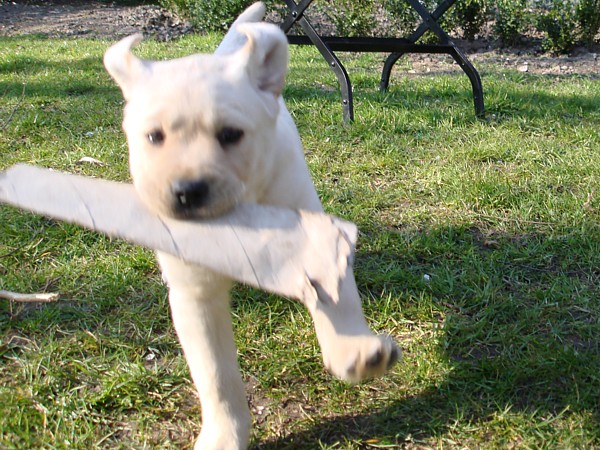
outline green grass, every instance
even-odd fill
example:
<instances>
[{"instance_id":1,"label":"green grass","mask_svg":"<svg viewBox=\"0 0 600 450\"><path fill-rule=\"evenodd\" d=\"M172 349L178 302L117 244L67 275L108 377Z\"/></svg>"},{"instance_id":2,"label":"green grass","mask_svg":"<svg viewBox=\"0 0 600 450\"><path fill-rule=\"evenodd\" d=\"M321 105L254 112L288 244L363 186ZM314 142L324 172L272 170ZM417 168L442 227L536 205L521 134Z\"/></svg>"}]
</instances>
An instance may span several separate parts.
<instances>
[{"instance_id":1,"label":"green grass","mask_svg":"<svg viewBox=\"0 0 600 450\"><path fill-rule=\"evenodd\" d=\"M571 76L545 77L478 63L483 79L488 120L475 120L469 82L460 72L408 75L408 62L399 63L387 95L377 91L382 55L344 55L356 88L356 122L343 127L336 81L313 48L292 48L290 79L284 95L306 145L308 162L327 211L358 223L360 231L355 273L372 327L395 335L404 349L404 361L387 377L352 387L331 379L321 368L318 349L307 312L298 304L243 287L235 288L233 312L241 364L255 416L254 445L259 449L472 448L600 448L600 122L600 83L596 77ZM0 449L190 448L198 431L200 411L169 316L165 290L151 252L68 225L0 205L0 289L24 292L60 292L61 300L53 304L13 304L0 299ZM2 38L0 49L0 169L21 162L120 181L128 179L126 145L120 126L122 102L120 93L100 65L107 41ZM189 37L166 44L147 42L139 48L142 56L164 58L213 49L217 37ZM106 166L77 164L83 155L100 159Z\"/></svg>"}]
</instances>

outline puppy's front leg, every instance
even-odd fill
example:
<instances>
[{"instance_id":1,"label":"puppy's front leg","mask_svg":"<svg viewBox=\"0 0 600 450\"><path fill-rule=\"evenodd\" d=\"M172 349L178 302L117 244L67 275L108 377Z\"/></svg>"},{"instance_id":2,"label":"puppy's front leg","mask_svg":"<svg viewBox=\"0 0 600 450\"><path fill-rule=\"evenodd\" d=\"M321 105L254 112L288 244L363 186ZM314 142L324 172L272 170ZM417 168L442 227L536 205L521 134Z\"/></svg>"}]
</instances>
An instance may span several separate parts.
<instances>
[{"instance_id":1,"label":"puppy's front leg","mask_svg":"<svg viewBox=\"0 0 600 450\"><path fill-rule=\"evenodd\" d=\"M352 269L349 267L341 284L339 303L334 303L330 298L322 298L313 305L309 305L309 310L312 316L317 336L323 355L324 364L329 371L339 378L352 382L356 382L382 374L394 364L400 357L401 351L390 337L382 335L375 335L370 329L364 316Z\"/></svg>"},{"instance_id":2,"label":"puppy's front leg","mask_svg":"<svg viewBox=\"0 0 600 450\"><path fill-rule=\"evenodd\" d=\"M169 255L158 254L165 279L169 285L169 297L174 324L200 398L202 410L202 430L195 446L196 450L239 450L246 449L249 443L251 420L242 379L239 370L230 314L229 299L230 280L201 267L188 265Z\"/></svg>"}]
</instances>

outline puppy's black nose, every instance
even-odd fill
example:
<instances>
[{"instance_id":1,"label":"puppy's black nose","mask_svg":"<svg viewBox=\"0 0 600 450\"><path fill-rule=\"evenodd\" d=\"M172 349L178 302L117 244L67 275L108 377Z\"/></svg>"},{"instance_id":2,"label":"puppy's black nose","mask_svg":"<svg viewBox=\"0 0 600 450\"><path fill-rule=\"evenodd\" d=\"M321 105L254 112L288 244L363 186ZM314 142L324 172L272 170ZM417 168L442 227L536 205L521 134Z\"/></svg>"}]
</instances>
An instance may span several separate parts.
<instances>
[{"instance_id":1,"label":"puppy's black nose","mask_svg":"<svg viewBox=\"0 0 600 450\"><path fill-rule=\"evenodd\" d=\"M204 206L208 200L210 188L208 182L204 180L179 180L171 183L171 190L177 206L182 209L190 209Z\"/></svg>"}]
</instances>

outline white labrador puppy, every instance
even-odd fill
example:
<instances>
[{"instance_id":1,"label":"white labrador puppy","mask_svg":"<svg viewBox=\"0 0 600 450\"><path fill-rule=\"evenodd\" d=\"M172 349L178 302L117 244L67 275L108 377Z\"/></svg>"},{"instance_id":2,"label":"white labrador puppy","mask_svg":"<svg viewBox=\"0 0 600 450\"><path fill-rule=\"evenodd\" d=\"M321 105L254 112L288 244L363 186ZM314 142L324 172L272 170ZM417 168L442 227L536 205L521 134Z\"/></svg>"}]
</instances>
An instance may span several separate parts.
<instances>
[{"instance_id":1,"label":"white labrador puppy","mask_svg":"<svg viewBox=\"0 0 600 450\"><path fill-rule=\"evenodd\" d=\"M145 203L162 215L181 219L209 217L225 213L243 201L316 211L323 211L306 165L298 132L281 96L288 65L288 46L285 34L275 25L261 23L265 10L263 3L255 3L240 16L213 56L201 54L168 61L144 61L131 53L131 48L142 39L139 35L128 37L111 47L105 55L105 67L121 88L126 101L123 124L129 144L131 173L135 187ZM158 253L158 259L167 284L174 323L201 400L203 426L195 448L209 450L246 449L249 442L251 418L237 361L229 305L229 292L233 281L203 267L190 265L170 255ZM309 307L326 368L339 378L353 382L382 374L399 359L400 351L389 337L373 335L365 321L352 271L348 269L341 286L340 301L336 303L323 299Z\"/></svg>"}]
</instances>

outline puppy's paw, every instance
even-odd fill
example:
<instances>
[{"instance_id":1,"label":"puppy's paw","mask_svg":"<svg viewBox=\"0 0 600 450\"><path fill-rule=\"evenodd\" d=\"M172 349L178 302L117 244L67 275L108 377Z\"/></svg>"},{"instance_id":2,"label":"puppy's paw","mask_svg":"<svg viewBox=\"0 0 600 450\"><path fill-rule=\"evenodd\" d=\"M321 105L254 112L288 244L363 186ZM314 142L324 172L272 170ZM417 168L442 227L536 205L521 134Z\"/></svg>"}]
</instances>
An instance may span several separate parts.
<instances>
[{"instance_id":1,"label":"puppy's paw","mask_svg":"<svg viewBox=\"0 0 600 450\"><path fill-rule=\"evenodd\" d=\"M236 426L235 421L227 420L207 420L203 425L199 436L194 446L194 450L247 450L249 444L251 419L248 411L247 419L244 412L243 420ZM205 418L203 415L203 423Z\"/></svg>"},{"instance_id":2,"label":"puppy's paw","mask_svg":"<svg viewBox=\"0 0 600 450\"><path fill-rule=\"evenodd\" d=\"M247 445L238 444L234 442L228 441L225 439L217 440L213 440L203 439L201 435L194 445L194 450L247 450Z\"/></svg>"},{"instance_id":3,"label":"puppy's paw","mask_svg":"<svg viewBox=\"0 0 600 450\"><path fill-rule=\"evenodd\" d=\"M339 378L352 383L356 383L369 378L380 376L392 367L401 357L401 350L389 336L366 335L362 336L344 337L331 355L324 355L325 366L332 374Z\"/></svg>"}]
</instances>

